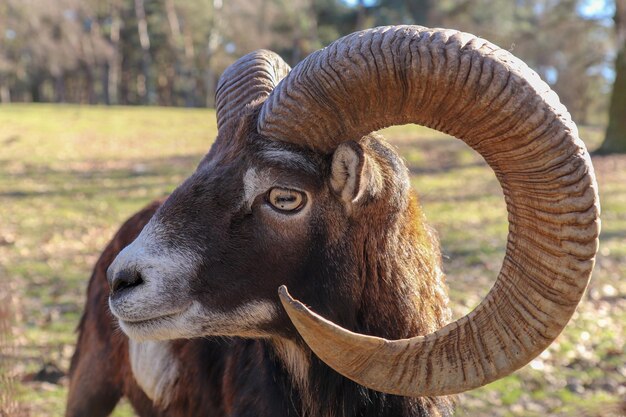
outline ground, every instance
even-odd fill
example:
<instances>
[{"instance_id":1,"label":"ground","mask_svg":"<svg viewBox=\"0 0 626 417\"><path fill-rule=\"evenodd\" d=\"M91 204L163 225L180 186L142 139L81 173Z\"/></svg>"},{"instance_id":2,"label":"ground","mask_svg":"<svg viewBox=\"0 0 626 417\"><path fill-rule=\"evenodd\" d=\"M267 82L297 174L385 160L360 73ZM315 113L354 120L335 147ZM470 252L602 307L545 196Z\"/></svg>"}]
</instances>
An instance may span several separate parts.
<instances>
[{"instance_id":1,"label":"ground","mask_svg":"<svg viewBox=\"0 0 626 417\"><path fill-rule=\"evenodd\" d=\"M22 105L0 106L0 300L8 294L15 314L13 348L0 353L0 368L14 375L12 394L31 417L62 416L67 392L67 372L76 337L74 331L82 310L87 281L99 253L123 220L154 198L165 195L192 172L216 135L215 113L210 110ZM461 396L457 416L619 416L615 403L626 396L626 280L621 278L626 275L626 156L601 156L593 159L599 182L603 225L600 249L590 287L566 330L542 355L511 376ZM494 175L477 154L456 139L413 125L392 128L383 132L405 158L430 223L439 231L455 318L470 311L490 289L502 262L507 229L504 200ZM591 150L598 146L604 128L581 128L581 136ZM125 403L113 414L118 417L134 415ZM0 379L0 391L9 392L7 382Z\"/></svg>"}]
</instances>

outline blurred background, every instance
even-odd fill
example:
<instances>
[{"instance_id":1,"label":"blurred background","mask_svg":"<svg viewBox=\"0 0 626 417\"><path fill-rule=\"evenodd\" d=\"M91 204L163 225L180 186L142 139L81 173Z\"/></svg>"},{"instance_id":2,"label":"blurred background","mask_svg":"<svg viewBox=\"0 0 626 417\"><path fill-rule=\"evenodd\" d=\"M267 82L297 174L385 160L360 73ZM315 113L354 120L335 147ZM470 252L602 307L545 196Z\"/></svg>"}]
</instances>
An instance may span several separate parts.
<instances>
[{"instance_id":1,"label":"blurred background","mask_svg":"<svg viewBox=\"0 0 626 417\"><path fill-rule=\"evenodd\" d=\"M292 66L308 54L349 33L374 26L393 24L412 24L460 29L483 37L522 58L554 88L576 121L583 124L606 122L610 94L616 75L615 62L619 50L623 50L626 24L617 11L613 0L230 0L3 0L0 6L0 98L2 102L35 102L212 107L218 77L235 59L255 49L266 48L276 51Z\"/></svg>"},{"instance_id":2,"label":"blurred background","mask_svg":"<svg viewBox=\"0 0 626 417\"><path fill-rule=\"evenodd\" d=\"M593 154L603 206L603 231L597 265L588 291L569 327L546 352L514 375L462 396L457 416L624 416L626 389L626 55L626 0L0 0L0 315L0 416L63 416L69 365L90 271L101 250L123 220L156 197L166 195L193 170L216 136L214 97L217 80L225 68L241 56L260 47L274 50L293 66L310 53L353 31L380 25L411 24L459 29L479 35L520 57L556 91L580 128L581 136ZM502 262L507 229L506 212L498 183L482 159L460 141L425 128L411 125L387 129L383 133L405 158L428 218L440 233L455 318L470 311L489 290ZM114 416L134 416L128 404L122 403Z\"/></svg>"}]
</instances>

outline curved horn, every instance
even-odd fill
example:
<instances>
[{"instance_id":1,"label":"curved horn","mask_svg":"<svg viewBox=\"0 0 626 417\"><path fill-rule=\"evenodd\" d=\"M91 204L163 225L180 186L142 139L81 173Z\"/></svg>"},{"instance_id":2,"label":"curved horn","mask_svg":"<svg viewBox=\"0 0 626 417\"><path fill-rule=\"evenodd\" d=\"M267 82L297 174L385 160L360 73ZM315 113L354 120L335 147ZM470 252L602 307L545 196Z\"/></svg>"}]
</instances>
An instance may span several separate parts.
<instances>
[{"instance_id":1,"label":"curved horn","mask_svg":"<svg viewBox=\"0 0 626 417\"><path fill-rule=\"evenodd\" d=\"M509 232L504 262L494 286L477 308L466 316L429 335L394 341L352 333L316 315L282 289L280 293L285 309L304 340L321 359L344 376L373 389L398 395L419 396L457 393L489 383L525 365L556 338L572 316L589 281L598 245L600 209L594 172L588 154L567 111L547 85L520 60L485 40L461 32L407 26L378 28L352 34L307 57L278 86L263 105L258 123L259 132L274 139L291 142L329 153L342 141L358 138L374 130L395 124L418 123L459 137L481 154L495 172L503 189L509 215Z\"/></svg>"},{"instance_id":2,"label":"curved horn","mask_svg":"<svg viewBox=\"0 0 626 417\"><path fill-rule=\"evenodd\" d=\"M241 110L247 105L254 101L267 98L278 82L288 74L290 67L276 53L266 50L257 50L244 56L228 67L219 79L216 94L217 124L219 129L233 120L238 120L241 116Z\"/></svg>"}]
</instances>

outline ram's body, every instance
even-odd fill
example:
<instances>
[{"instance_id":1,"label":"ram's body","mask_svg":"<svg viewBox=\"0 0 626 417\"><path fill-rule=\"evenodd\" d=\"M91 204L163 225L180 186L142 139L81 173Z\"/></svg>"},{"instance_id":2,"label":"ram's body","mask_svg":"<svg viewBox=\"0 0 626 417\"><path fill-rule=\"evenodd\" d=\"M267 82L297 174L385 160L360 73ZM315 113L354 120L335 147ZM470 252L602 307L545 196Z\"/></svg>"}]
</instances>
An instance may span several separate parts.
<instances>
[{"instance_id":1,"label":"ram's body","mask_svg":"<svg viewBox=\"0 0 626 417\"><path fill-rule=\"evenodd\" d=\"M533 359L557 337L571 317L587 285L595 259L599 229L597 187L589 157L565 108L536 74L509 53L481 39L461 32L405 26L372 29L350 35L309 56L292 71L275 53L259 50L240 59L221 76L216 98L218 138L195 172L157 208L153 206L126 224L96 266L72 371L68 417L94 415L93 404L106 405L103 416L123 393L140 411L181 415L346 417L351 416L436 416L450 413L449 395L471 389L509 374ZM369 133L382 127L413 122L461 137L484 157L502 184L511 225L502 269L490 293L472 313L449 324L446 292L436 240L425 222L401 157L381 138ZM229 337L228 341L196 340L201 337ZM287 288L310 307L292 298Z\"/></svg>"}]
</instances>

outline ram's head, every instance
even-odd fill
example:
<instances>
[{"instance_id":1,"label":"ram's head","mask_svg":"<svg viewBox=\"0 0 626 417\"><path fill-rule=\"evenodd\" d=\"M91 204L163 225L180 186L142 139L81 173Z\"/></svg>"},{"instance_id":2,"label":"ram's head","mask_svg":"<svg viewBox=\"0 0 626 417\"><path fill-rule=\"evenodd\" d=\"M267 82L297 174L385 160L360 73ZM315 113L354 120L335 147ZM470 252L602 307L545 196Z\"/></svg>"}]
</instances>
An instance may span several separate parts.
<instances>
[{"instance_id":1,"label":"ram's head","mask_svg":"<svg viewBox=\"0 0 626 417\"><path fill-rule=\"evenodd\" d=\"M594 262L599 230L597 189L590 159L567 112L553 92L527 66L507 52L467 33L404 26L380 28L352 34L309 56L292 71L276 54L261 50L241 58L223 74L217 93L218 139L195 172L167 200L134 243L122 251L109 270L111 309L129 337L151 339L223 335L248 337L295 336L294 326L311 349L328 365L361 384L381 391L412 396L448 394L470 389L506 375L528 362L555 339L572 315L586 287ZM351 333L311 312L281 288L282 309L276 290L282 284L324 316L338 317L352 312L344 304L358 302L359 278L350 267L352 252L368 229L382 242L393 237L412 208L406 169L397 154L382 140L368 133L383 127L416 122L460 138L486 158L502 185L509 215L510 230L503 265L493 289L472 313L426 336L393 341ZM427 262L437 263L436 248L420 255Z\"/></svg>"}]
</instances>

